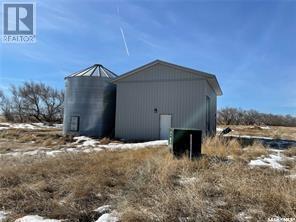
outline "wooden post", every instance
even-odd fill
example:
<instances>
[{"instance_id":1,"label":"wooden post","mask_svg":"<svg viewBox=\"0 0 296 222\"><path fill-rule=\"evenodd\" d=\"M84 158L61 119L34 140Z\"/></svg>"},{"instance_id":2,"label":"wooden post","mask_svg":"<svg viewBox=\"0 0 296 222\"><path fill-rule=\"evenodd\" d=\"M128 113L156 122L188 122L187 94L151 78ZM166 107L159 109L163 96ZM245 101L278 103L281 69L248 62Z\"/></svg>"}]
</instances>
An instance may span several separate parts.
<instances>
[{"instance_id":1,"label":"wooden post","mask_svg":"<svg viewBox=\"0 0 296 222\"><path fill-rule=\"evenodd\" d=\"M190 160L192 160L192 134L190 134Z\"/></svg>"}]
</instances>

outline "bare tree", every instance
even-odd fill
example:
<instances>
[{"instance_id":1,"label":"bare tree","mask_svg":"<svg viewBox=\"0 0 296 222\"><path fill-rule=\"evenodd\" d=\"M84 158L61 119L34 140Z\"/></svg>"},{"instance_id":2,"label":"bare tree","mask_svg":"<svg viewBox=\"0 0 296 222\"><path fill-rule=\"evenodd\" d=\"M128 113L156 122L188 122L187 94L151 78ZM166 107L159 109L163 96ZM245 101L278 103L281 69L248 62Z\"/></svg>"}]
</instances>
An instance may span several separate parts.
<instances>
[{"instance_id":1,"label":"bare tree","mask_svg":"<svg viewBox=\"0 0 296 222\"><path fill-rule=\"evenodd\" d=\"M5 119L9 121L13 121L14 119L12 111L12 104L10 99L6 96L5 95L1 89L0 92L0 111L5 118Z\"/></svg>"},{"instance_id":2,"label":"bare tree","mask_svg":"<svg viewBox=\"0 0 296 222\"><path fill-rule=\"evenodd\" d=\"M26 115L25 115L23 107L24 107L24 103L23 99L20 95L18 90L17 87L13 86L12 85L10 90L12 95L10 99L9 98L11 108L11 112L15 121L17 121L24 122L26 119Z\"/></svg>"},{"instance_id":3,"label":"bare tree","mask_svg":"<svg viewBox=\"0 0 296 222\"><path fill-rule=\"evenodd\" d=\"M224 108L218 111L217 120L218 124L229 125L264 125L285 126L296 126L296 117L289 115L283 116L285 115L278 115L261 113L255 110L245 110L234 108Z\"/></svg>"},{"instance_id":4,"label":"bare tree","mask_svg":"<svg viewBox=\"0 0 296 222\"><path fill-rule=\"evenodd\" d=\"M221 124L229 125L233 125L237 124L238 120L238 113L239 113L237 109L235 108L224 108L226 109L221 109L218 113L218 123Z\"/></svg>"},{"instance_id":5,"label":"bare tree","mask_svg":"<svg viewBox=\"0 0 296 222\"><path fill-rule=\"evenodd\" d=\"M22 86L18 87L17 92L22 101L21 107L21 111L28 117L32 117L36 119L38 121L42 121L41 114L41 106L42 106L41 102L42 102L40 97L41 91L41 84L36 84L32 82L27 82Z\"/></svg>"},{"instance_id":6,"label":"bare tree","mask_svg":"<svg viewBox=\"0 0 296 222\"><path fill-rule=\"evenodd\" d=\"M60 91L58 91L47 86L43 85L41 88L40 95L42 102L43 104L44 102L44 108L42 111L42 116L45 121L50 122L54 122L60 119L62 119L62 107L64 99L64 93Z\"/></svg>"},{"instance_id":7,"label":"bare tree","mask_svg":"<svg viewBox=\"0 0 296 222\"><path fill-rule=\"evenodd\" d=\"M6 97L2 92L2 97L0 96L1 101L7 101L0 103L2 112L5 113L4 110L9 110L10 115L13 116L14 121L18 121L23 122L27 121L50 122L48 123L58 122L62 122L62 117L64 96L63 92L55 89L42 83L26 82L20 86L12 86L10 90L11 94L10 98ZM9 107L5 107L4 103L9 105Z\"/></svg>"}]
</instances>

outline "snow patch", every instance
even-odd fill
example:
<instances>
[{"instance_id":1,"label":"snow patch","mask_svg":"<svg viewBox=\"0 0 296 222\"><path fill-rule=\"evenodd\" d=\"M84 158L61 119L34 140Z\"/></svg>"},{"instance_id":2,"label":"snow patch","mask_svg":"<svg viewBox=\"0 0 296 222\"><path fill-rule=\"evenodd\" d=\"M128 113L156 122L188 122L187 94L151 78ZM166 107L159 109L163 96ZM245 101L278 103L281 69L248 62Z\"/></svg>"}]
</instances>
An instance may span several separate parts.
<instances>
[{"instance_id":1,"label":"snow patch","mask_svg":"<svg viewBox=\"0 0 296 222\"><path fill-rule=\"evenodd\" d=\"M58 154L65 153L61 150L53 150L51 151L46 151L45 154L49 156L56 156L56 154Z\"/></svg>"},{"instance_id":2,"label":"snow patch","mask_svg":"<svg viewBox=\"0 0 296 222\"><path fill-rule=\"evenodd\" d=\"M281 155L279 154L285 150L276 149L268 148L269 151L277 153L279 155Z\"/></svg>"},{"instance_id":3,"label":"snow patch","mask_svg":"<svg viewBox=\"0 0 296 222\"><path fill-rule=\"evenodd\" d=\"M79 147L94 147L99 144L99 141L96 140L85 136L77 136L79 137L74 137L74 140L77 140L72 144L80 144L76 146Z\"/></svg>"},{"instance_id":4,"label":"snow patch","mask_svg":"<svg viewBox=\"0 0 296 222\"><path fill-rule=\"evenodd\" d=\"M255 160L251 160L249 163L250 166L263 166L270 167L275 169L279 169L280 170L285 169L285 167L279 163L278 162L282 161L286 158L285 157L278 155L272 155L272 154L268 156L270 157L261 158L261 157Z\"/></svg>"},{"instance_id":5,"label":"snow patch","mask_svg":"<svg viewBox=\"0 0 296 222\"><path fill-rule=\"evenodd\" d=\"M236 215L237 220L240 222L247 222L252 220L253 218L254 217L250 216L245 212L240 212L240 213Z\"/></svg>"},{"instance_id":6,"label":"snow patch","mask_svg":"<svg viewBox=\"0 0 296 222\"><path fill-rule=\"evenodd\" d=\"M115 143L111 143L104 145L100 145L100 141L84 136L74 137L75 142L69 145L73 147L67 147L60 149L56 150L52 150L45 148L27 151L13 151L2 154L0 154L0 157L8 156L15 157L21 157L25 155L30 156L40 155L45 156L55 156L59 154L66 153L74 153L85 152L83 153L98 152L104 150L112 150L133 149L137 149L150 148L168 145L168 140L160 140L147 142L137 143L121 143L123 144Z\"/></svg>"},{"instance_id":7,"label":"snow patch","mask_svg":"<svg viewBox=\"0 0 296 222\"><path fill-rule=\"evenodd\" d=\"M260 126L261 129L268 130L272 128L268 126Z\"/></svg>"},{"instance_id":8,"label":"snow patch","mask_svg":"<svg viewBox=\"0 0 296 222\"><path fill-rule=\"evenodd\" d=\"M0 123L0 130L13 129L33 129L56 128L62 128L62 124L54 124L51 126L47 125L43 123L11 123L3 122L5 123Z\"/></svg>"},{"instance_id":9,"label":"snow patch","mask_svg":"<svg viewBox=\"0 0 296 222\"><path fill-rule=\"evenodd\" d=\"M267 163L259 159L255 160L251 160L249 164L251 166L269 166L267 167L271 166Z\"/></svg>"},{"instance_id":10,"label":"snow patch","mask_svg":"<svg viewBox=\"0 0 296 222\"><path fill-rule=\"evenodd\" d=\"M296 180L296 174L290 174L292 175L288 175L285 177L292 179L292 180Z\"/></svg>"},{"instance_id":11,"label":"snow patch","mask_svg":"<svg viewBox=\"0 0 296 222\"><path fill-rule=\"evenodd\" d=\"M223 128L217 127L216 130L217 133L219 133L223 131Z\"/></svg>"},{"instance_id":12,"label":"snow patch","mask_svg":"<svg viewBox=\"0 0 296 222\"><path fill-rule=\"evenodd\" d=\"M232 137L246 139L257 139L261 140L259 139L264 140L273 140L273 138L269 137L256 136L244 135L234 135L230 134L228 135L224 135L224 137Z\"/></svg>"},{"instance_id":13,"label":"snow patch","mask_svg":"<svg viewBox=\"0 0 296 222\"><path fill-rule=\"evenodd\" d=\"M60 222L63 220L50 219L46 219L40 216L36 215L29 215L25 216L14 221L17 222Z\"/></svg>"},{"instance_id":14,"label":"snow patch","mask_svg":"<svg viewBox=\"0 0 296 222\"><path fill-rule=\"evenodd\" d=\"M116 216L116 212L111 212L113 213L106 213L99 217L95 222L118 222L119 220L120 219Z\"/></svg>"},{"instance_id":15,"label":"snow patch","mask_svg":"<svg viewBox=\"0 0 296 222\"><path fill-rule=\"evenodd\" d=\"M4 221L7 217L8 213L4 211L0 211L0 222Z\"/></svg>"},{"instance_id":16,"label":"snow patch","mask_svg":"<svg viewBox=\"0 0 296 222\"><path fill-rule=\"evenodd\" d=\"M168 141L166 140L158 140L154 141L138 143L128 143L120 144L112 143L105 145L100 145L97 147L101 148L114 150L112 149L140 149L144 148L151 147L163 146L168 145Z\"/></svg>"},{"instance_id":17,"label":"snow patch","mask_svg":"<svg viewBox=\"0 0 296 222\"><path fill-rule=\"evenodd\" d=\"M111 211L111 205L106 205L102 206L94 210L94 211L100 213L98 214L103 214L107 213Z\"/></svg>"},{"instance_id":18,"label":"snow patch","mask_svg":"<svg viewBox=\"0 0 296 222\"><path fill-rule=\"evenodd\" d=\"M55 124L49 125L42 123L34 123L31 125L36 126L42 128L58 128L62 129L63 125L64 124Z\"/></svg>"}]
</instances>

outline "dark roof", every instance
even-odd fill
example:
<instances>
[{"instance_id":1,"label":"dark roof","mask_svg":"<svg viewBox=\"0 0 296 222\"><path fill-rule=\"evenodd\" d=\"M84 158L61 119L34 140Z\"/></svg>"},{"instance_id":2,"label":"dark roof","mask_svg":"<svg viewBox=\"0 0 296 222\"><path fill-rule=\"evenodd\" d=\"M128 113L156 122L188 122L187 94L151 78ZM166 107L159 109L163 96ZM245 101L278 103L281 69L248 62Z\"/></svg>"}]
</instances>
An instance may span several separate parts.
<instances>
[{"instance_id":1,"label":"dark roof","mask_svg":"<svg viewBox=\"0 0 296 222\"><path fill-rule=\"evenodd\" d=\"M209 83L213 88L216 94L219 96L223 94L221 88L215 75L213 74L208 73L185 67L174 64L160 60L156 60L137 68L132 70L124 74L119 76L115 79L112 81L115 83L121 80L129 77L135 74L140 71L148 68L157 64L161 64L163 65L170 66L170 67L182 70L187 71L205 78L207 79Z\"/></svg>"}]
</instances>

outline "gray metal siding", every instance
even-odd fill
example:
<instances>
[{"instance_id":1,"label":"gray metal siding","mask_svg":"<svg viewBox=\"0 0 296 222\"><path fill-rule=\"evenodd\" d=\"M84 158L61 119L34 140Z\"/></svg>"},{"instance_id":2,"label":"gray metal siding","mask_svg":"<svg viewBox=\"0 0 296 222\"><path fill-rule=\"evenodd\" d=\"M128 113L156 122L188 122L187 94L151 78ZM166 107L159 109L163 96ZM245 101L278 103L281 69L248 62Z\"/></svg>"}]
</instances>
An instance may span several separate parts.
<instances>
[{"instance_id":1,"label":"gray metal siding","mask_svg":"<svg viewBox=\"0 0 296 222\"><path fill-rule=\"evenodd\" d=\"M65 82L65 91L64 114L64 134L76 134L88 136L96 136L94 137L108 136L114 128L115 112L115 103L116 89L114 84L107 79L96 77L87 77L79 77L67 78ZM71 116L80 116L79 132L70 132L70 124Z\"/></svg>"},{"instance_id":2,"label":"gray metal siding","mask_svg":"<svg viewBox=\"0 0 296 222\"><path fill-rule=\"evenodd\" d=\"M214 90L210 85L208 82L206 82L205 87L205 95L209 96L210 98L210 120L211 130L208 135L215 135L216 131L216 124L217 106L217 98L216 94Z\"/></svg>"},{"instance_id":3,"label":"gray metal siding","mask_svg":"<svg viewBox=\"0 0 296 222\"><path fill-rule=\"evenodd\" d=\"M175 69L161 64L157 64L139 72L138 74L132 75L119 81L119 83L124 82L131 82L146 81L144 82L151 81L161 81L168 80L166 81L183 80L192 80L201 79L203 78L198 76L195 74L190 72L186 72L179 69Z\"/></svg>"},{"instance_id":4,"label":"gray metal siding","mask_svg":"<svg viewBox=\"0 0 296 222\"><path fill-rule=\"evenodd\" d=\"M205 114L206 116L205 106L207 93L212 99L212 93L208 86L207 80L199 77L189 72L185 72L162 65L156 65L127 78L117 81L116 119L115 130L115 136L119 138L144 140L159 139L160 114L172 114L172 127L193 128L197 128L202 130L206 134ZM215 100L216 94L211 101L214 113ZM154 113L155 107L159 112ZM212 119L215 114L211 113Z\"/></svg>"}]
</instances>

